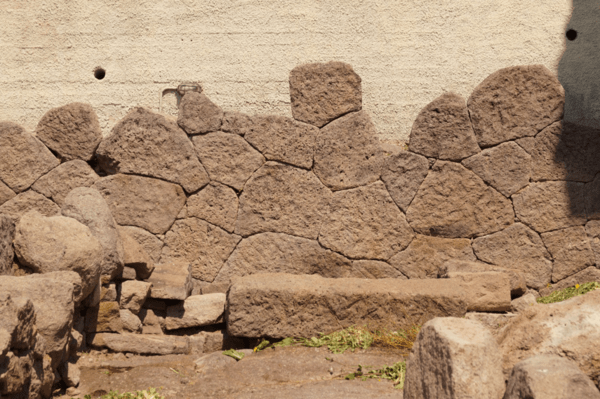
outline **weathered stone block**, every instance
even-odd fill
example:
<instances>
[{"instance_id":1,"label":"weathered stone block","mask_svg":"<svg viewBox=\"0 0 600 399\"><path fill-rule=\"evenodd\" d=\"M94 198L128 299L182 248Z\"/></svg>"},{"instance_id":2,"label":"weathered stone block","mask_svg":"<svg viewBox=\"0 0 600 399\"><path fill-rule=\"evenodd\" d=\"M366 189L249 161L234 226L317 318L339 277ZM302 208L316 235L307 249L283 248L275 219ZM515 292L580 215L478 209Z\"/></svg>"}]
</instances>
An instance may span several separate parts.
<instances>
[{"instance_id":1,"label":"weathered stone block","mask_svg":"<svg viewBox=\"0 0 600 399\"><path fill-rule=\"evenodd\" d=\"M401 151L396 154L385 155L381 178L385 185L390 195L401 210L405 213L412 201L429 170L429 162L425 157L406 151Z\"/></svg>"},{"instance_id":2,"label":"weathered stone block","mask_svg":"<svg viewBox=\"0 0 600 399\"><path fill-rule=\"evenodd\" d=\"M97 333L95 334L90 334L87 339L88 344L94 347L105 347L116 352L126 352L139 354L156 355L185 354L189 353L189 338L170 335L153 335L126 333L119 334L103 333Z\"/></svg>"},{"instance_id":3,"label":"weathered stone block","mask_svg":"<svg viewBox=\"0 0 600 399\"><path fill-rule=\"evenodd\" d=\"M156 265L153 273L147 281L153 284L148 297L158 299L168 299L185 300L191 293L193 286L189 263L181 261L172 261L170 262Z\"/></svg>"},{"instance_id":4,"label":"weathered stone block","mask_svg":"<svg viewBox=\"0 0 600 399\"><path fill-rule=\"evenodd\" d=\"M233 233L238 211L238 198L234 190L229 187L219 183L213 182L207 186L198 193L191 196L187 199L184 218L196 217L206 221L223 229L230 233Z\"/></svg>"},{"instance_id":5,"label":"weathered stone block","mask_svg":"<svg viewBox=\"0 0 600 399\"><path fill-rule=\"evenodd\" d=\"M188 297L183 303L167 307L167 316L165 320L165 325L167 330L171 330L183 328L196 327L214 324L217 324L223 321L223 315L226 303L226 295L221 293L213 293L215 294L197 295Z\"/></svg>"},{"instance_id":6,"label":"weathered stone block","mask_svg":"<svg viewBox=\"0 0 600 399\"><path fill-rule=\"evenodd\" d=\"M554 262L552 274L552 281L556 282L572 275L590 266L595 265L595 257L592 251L588 237L583 226L574 227L550 232L542 234L541 237L553 258Z\"/></svg>"},{"instance_id":7,"label":"weathered stone block","mask_svg":"<svg viewBox=\"0 0 600 399\"><path fill-rule=\"evenodd\" d=\"M41 177L33 184L32 189L51 199L60 206L62 206L65 198L69 192L78 187L90 187L100 178L96 173L85 161L79 160L74 160L62 164L55 168L45 175Z\"/></svg>"},{"instance_id":8,"label":"weathered stone block","mask_svg":"<svg viewBox=\"0 0 600 399\"><path fill-rule=\"evenodd\" d=\"M208 98L205 94L196 92L186 92L180 102L177 123L187 133L191 135L199 134L217 131L220 129L223 119L223 111Z\"/></svg>"}]
</instances>

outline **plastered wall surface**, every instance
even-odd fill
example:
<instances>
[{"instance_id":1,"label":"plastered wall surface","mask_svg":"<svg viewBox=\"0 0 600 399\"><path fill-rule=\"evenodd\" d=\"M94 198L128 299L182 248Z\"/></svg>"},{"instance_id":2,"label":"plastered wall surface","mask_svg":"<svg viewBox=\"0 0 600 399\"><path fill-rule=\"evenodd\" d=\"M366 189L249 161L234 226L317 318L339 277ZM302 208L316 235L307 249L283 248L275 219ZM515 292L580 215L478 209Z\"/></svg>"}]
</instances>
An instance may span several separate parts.
<instances>
[{"instance_id":1,"label":"plastered wall surface","mask_svg":"<svg viewBox=\"0 0 600 399\"><path fill-rule=\"evenodd\" d=\"M97 112L105 136L132 106L143 106L157 112L164 90L188 82L200 82L210 99L222 107L252 114L290 115L288 76L290 70L299 64L335 60L350 63L363 80L363 107L371 116L382 139L407 141L413 121L422 107L446 91L453 91L465 97L490 73L507 66L525 64L543 64L555 73L565 48L565 33L573 5L571 0L408 1L404 0L252 0L170 0L44 1L0 0L0 120L12 120L32 131L46 110L74 101L89 102ZM176 114L175 96L167 91L162 100L162 112ZM92 73L97 66L106 69L105 79L97 80Z\"/></svg>"}]
</instances>

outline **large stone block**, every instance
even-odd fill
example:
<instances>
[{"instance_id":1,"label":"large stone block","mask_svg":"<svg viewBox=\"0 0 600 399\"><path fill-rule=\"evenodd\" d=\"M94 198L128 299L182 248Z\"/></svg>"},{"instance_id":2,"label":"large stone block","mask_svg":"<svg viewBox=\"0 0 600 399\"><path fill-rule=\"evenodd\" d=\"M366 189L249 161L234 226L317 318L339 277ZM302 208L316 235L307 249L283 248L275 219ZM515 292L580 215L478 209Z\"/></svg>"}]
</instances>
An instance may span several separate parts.
<instances>
[{"instance_id":1,"label":"large stone block","mask_svg":"<svg viewBox=\"0 0 600 399\"><path fill-rule=\"evenodd\" d=\"M60 206L62 206L65 198L70 191L78 187L91 187L99 178L95 171L85 162L81 160L74 160L62 164L55 168L45 175L41 177L33 184L32 189L51 199Z\"/></svg>"},{"instance_id":2,"label":"large stone block","mask_svg":"<svg viewBox=\"0 0 600 399\"><path fill-rule=\"evenodd\" d=\"M474 130L480 146L485 147L492 146L506 141L534 135L551 124L562 118L564 105L564 90L555 75L543 65L528 65L526 66L514 66L498 70L489 76L475 88L469 99L467 104Z\"/></svg>"},{"instance_id":3,"label":"large stone block","mask_svg":"<svg viewBox=\"0 0 600 399\"><path fill-rule=\"evenodd\" d=\"M207 186L198 193L191 196L187 199L184 217L194 217L199 218L219 227L231 233L234 231L238 208L238 198L234 190L229 187L219 183L213 182Z\"/></svg>"},{"instance_id":4,"label":"large stone block","mask_svg":"<svg viewBox=\"0 0 600 399\"><path fill-rule=\"evenodd\" d=\"M514 222L514 214L511 202L497 191L487 185L476 175L461 165L450 162L437 161L419 189L406 214L411 227L421 234L436 235L452 238L468 238L492 233L501 230Z\"/></svg>"},{"instance_id":5,"label":"large stone block","mask_svg":"<svg viewBox=\"0 0 600 399\"><path fill-rule=\"evenodd\" d=\"M546 247L552 256L554 261L552 276L552 281L556 282L572 275L590 266L595 265L595 257L591 248L589 240L583 225L570 228L544 233L541 236Z\"/></svg>"},{"instance_id":6,"label":"large stone block","mask_svg":"<svg viewBox=\"0 0 600 399\"><path fill-rule=\"evenodd\" d=\"M462 272L451 272L446 275L451 279L455 279L459 280L468 302L468 311L490 312L506 312L511 310L511 297L510 276L505 272L485 271L476 273Z\"/></svg>"},{"instance_id":7,"label":"large stone block","mask_svg":"<svg viewBox=\"0 0 600 399\"><path fill-rule=\"evenodd\" d=\"M235 232L245 237L256 233L269 232L279 232L313 239L317 238L323 220L328 211L331 198L331 193L312 172L275 162L268 162L257 171L247 183L243 192L240 197L238 216Z\"/></svg>"},{"instance_id":8,"label":"large stone block","mask_svg":"<svg viewBox=\"0 0 600 399\"><path fill-rule=\"evenodd\" d=\"M1 181L0 182L0 205L1 205L8 201L16 196L15 192L11 190L8 186Z\"/></svg>"},{"instance_id":9,"label":"large stone block","mask_svg":"<svg viewBox=\"0 0 600 399\"><path fill-rule=\"evenodd\" d=\"M412 201L429 170L429 162L425 157L406 151L401 151L396 154L391 154L386 156L382 170L381 177L390 195L401 210L405 213Z\"/></svg>"},{"instance_id":10,"label":"large stone block","mask_svg":"<svg viewBox=\"0 0 600 399\"><path fill-rule=\"evenodd\" d=\"M179 261L172 261L167 263L157 264L151 276L147 281L152 284L149 297L156 299L166 299L185 300L191 293L193 286L189 262Z\"/></svg>"},{"instance_id":11,"label":"large stone block","mask_svg":"<svg viewBox=\"0 0 600 399\"><path fill-rule=\"evenodd\" d=\"M20 193L28 188L40 177L59 165L60 161L46 148L42 142L26 131L20 126L16 124L8 122L0 122L0 180L16 193Z\"/></svg>"},{"instance_id":12,"label":"large stone block","mask_svg":"<svg viewBox=\"0 0 600 399\"><path fill-rule=\"evenodd\" d=\"M186 354L190 352L189 337L182 337L171 335L159 335L124 333L120 334L102 333L90 334L87 339L87 343L93 347L106 348L116 352L124 352L140 354L153 355Z\"/></svg>"},{"instance_id":13,"label":"large stone block","mask_svg":"<svg viewBox=\"0 0 600 399\"><path fill-rule=\"evenodd\" d=\"M159 263L164 243L158 238L153 234L141 228L133 226L119 226L118 229L120 233L123 232L132 237L143 249L148 255L154 263Z\"/></svg>"},{"instance_id":14,"label":"large stone block","mask_svg":"<svg viewBox=\"0 0 600 399\"><path fill-rule=\"evenodd\" d=\"M45 145L56 153L65 161L77 159L88 161L92 158L97 147L102 139L102 133L97 116L90 104L81 103L71 103L64 106L51 109L42 117L37 126L35 134Z\"/></svg>"},{"instance_id":15,"label":"large stone block","mask_svg":"<svg viewBox=\"0 0 600 399\"><path fill-rule=\"evenodd\" d=\"M14 256L13 243L15 235L15 226L11 218L4 214L0 214L0 275L12 275L12 265Z\"/></svg>"},{"instance_id":16,"label":"large stone block","mask_svg":"<svg viewBox=\"0 0 600 399\"><path fill-rule=\"evenodd\" d=\"M180 186L160 180L146 177L119 174L112 176L105 177L96 182L93 187L100 192L106 201L116 222L120 225L130 225L140 227L156 234L164 234L173 223L181 209L185 205L186 197Z\"/></svg>"},{"instance_id":17,"label":"large stone block","mask_svg":"<svg viewBox=\"0 0 600 399\"><path fill-rule=\"evenodd\" d=\"M31 300L22 297L18 297L13 300L10 294L4 292L0 294L0 325L2 325L3 332L7 333L7 343L0 350L0 359L2 359L9 348L13 350L27 350L34 347L36 340L37 329L35 325L36 317L34 306Z\"/></svg>"},{"instance_id":18,"label":"large stone block","mask_svg":"<svg viewBox=\"0 0 600 399\"><path fill-rule=\"evenodd\" d=\"M418 115L414 121L410 135L409 146L410 151L429 157L446 160L460 161L481 151L477 143L464 98L454 93L445 93L428 104Z\"/></svg>"},{"instance_id":19,"label":"large stone block","mask_svg":"<svg viewBox=\"0 0 600 399\"><path fill-rule=\"evenodd\" d=\"M319 242L325 247L354 259L361 258L387 260L395 254L408 246L415 235L406 221L405 215L399 210L387 191L383 183L379 181L364 187L336 192L331 202L330 212L325 219L319 235Z\"/></svg>"},{"instance_id":20,"label":"large stone block","mask_svg":"<svg viewBox=\"0 0 600 399\"><path fill-rule=\"evenodd\" d=\"M55 271L51 272L39 273L34 273L28 276L28 278L35 279L49 279L69 284L72 288L73 296L73 301L76 307L85 299L84 294L84 283L81 277L77 272L73 271Z\"/></svg>"},{"instance_id":21,"label":"large stone block","mask_svg":"<svg viewBox=\"0 0 600 399\"><path fill-rule=\"evenodd\" d=\"M185 133L173 122L161 115L153 113L143 108L135 108L126 115L113 129L110 135L101 142L96 153L100 167L109 174L128 173L154 177L179 184L189 193L198 190L209 182L207 173L195 154L193 146Z\"/></svg>"},{"instance_id":22,"label":"large stone block","mask_svg":"<svg viewBox=\"0 0 600 399\"><path fill-rule=\"evenodd\" d=\"M406 399L456 399L478 398L501 399L505 389L501 365L501 359L495 339L485 326L475 321L450 317L448 318L436 318L426 323L421 329L408 359L404 393Z\"/></svg>"},{"instance_id":23,"label":"large stone block","mask_svg":"<svg viewBox=\"0 0 600 399\"><path fill-rule=\"evenodd\" d=\"M0 206L0 212L10 217L13 221L16 224L23 215L31 211L36 211L40 214L46 216L60 215L60 208L53 202L42 195L32 190L28 190L17 195Z\"/></svg>"},{"instance_id":24,"label":"large stone block","mask_svg":"<svg viewBox=\"0 0 600 399\"><path fill-rule=\"evenodd\" d=\"M191 135L199 134L217 131L220 129L223 119L223 111L208 98L205 94L191 91L185 93L181 99L177 121L178 125L187 133Z\"/></svg>"},{"instance_id":25,"label":"large stone block","mask_svg":"<svg viewBox=\"0 0 600 399\"><path fill-rule=\"evenodd\" d=\"M205 295L196 295L188 297L183 303L167 307L167 316L165 319L165 325L167 330L173 330L182 328L197 327L208 325L217 324L223 321L223 315L226 303L226 295L222 293L214 293Z\"/></svg>"},{"instance_id":26,"label":"large stone block","mask_svg":"<svg viewBox=\"0 0 600 399\"><path fill-rule=\"evenodd\" d=\"M322 128L316 140L313 171L326 186L333 190L341 190L365 185L373 182L380 178L383 163L383 151L376 136L376 130L370 118L365 111L344 115L344 116Z\"/></svg>"},{"instance_id":27,"label":"large stone block","mask_svg":"<svg viewBox=\"0 0 600 399\"><path fill-rule=\"evenodd\" d=\"M289 79L292 113L294 119L321 127L340 116L355 111L359 111L362 107L361 78L355 73L350 65L342 62L304 64L291 70Z\"/></svg>"}]
</instances>

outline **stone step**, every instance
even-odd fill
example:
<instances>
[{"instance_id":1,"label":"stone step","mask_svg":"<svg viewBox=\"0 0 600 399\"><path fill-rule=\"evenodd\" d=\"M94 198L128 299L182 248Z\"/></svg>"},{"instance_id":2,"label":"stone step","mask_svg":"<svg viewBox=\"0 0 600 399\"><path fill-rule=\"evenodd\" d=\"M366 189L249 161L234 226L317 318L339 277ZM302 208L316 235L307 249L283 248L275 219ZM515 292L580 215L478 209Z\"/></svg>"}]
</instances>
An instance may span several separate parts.
<instances>
[{"instance_id":1,"label":"stone step","mask_svg":"<svg viewBox=\"0 0 600 399\"><path fill-rule=\"evenodd\" d=\"M107 348L116 352L127 352L139 354L158 355L181 354L186 354L190 352L190 346L189 339L186 337L167 335L147 335L128 333L117 334L109 333L98 333L88 335L87 340L88 345L98 348Z\"/></svg>"}]
</instances>

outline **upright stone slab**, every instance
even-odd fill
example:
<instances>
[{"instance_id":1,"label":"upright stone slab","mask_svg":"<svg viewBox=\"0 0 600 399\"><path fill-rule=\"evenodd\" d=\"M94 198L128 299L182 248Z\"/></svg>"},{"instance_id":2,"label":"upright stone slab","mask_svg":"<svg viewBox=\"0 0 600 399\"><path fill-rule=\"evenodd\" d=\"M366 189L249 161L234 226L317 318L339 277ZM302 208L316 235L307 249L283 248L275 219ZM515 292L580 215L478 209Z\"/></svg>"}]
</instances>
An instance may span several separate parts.
<instances>
[{"instance_id":1,"label":"upright stone slab","mask_svg":"<svg viewBox=\"0 0 600 399\"><path fill-rule=\"evenodd\" d=\"M501 365L501 359L496 342L490 331L479 322L451 317L446 318L436 318L426 323L421 329L407 362L407 367L404 392L405 399L427 399L478 398L501 399L505 389Z\"/></svg>"},{"instance_id":2,"label":"upright stone slab","mask_svg":"<svg viewBox=\"0 0 600 399\"><path fill-rule=\"evenodd\" d=\"M355 111L359 111L362 107L362 101L361 78L355 73L350 65L340 62L304 64L291 70L289 79L292 113L294 119L321 127L340 116Z\"/></svg>"},{"instance_id":3,"label":"upright stone slab","mask_svg":"<svg viewBox=\"0 0 600 399\"><path fill-rule=\"evenodd\" d=\"M193 286L189 263L181 261L173 261L156 265L155 269L151 276L146 281L153 284L148 298L161 299L166 299L185 300L191 293Z\"/></svg>"},{"instance_id":4,"label":"upright stone slab","mask_svg":"<svg viewBox=\"0 0 600 399\"><path fill-rule=\"evenodd\" d=\"M371 259L388 260L396 253L406 248L415 235L407 222L404 214L400 211L391 198L382 182L376 182L367 186L334 193L329 213L325 219L319 235L319 242L325 247L354 259Z\"/></svg>"},{"instance_id":5,"label":"upright stone slab","mask_svg":"<svg viewBox=\"0 0 600 399\"><path fill-rule=\"evenodd\" d=\"M498 231L512 224L514 220L514 214L511 201L486 184L476 175L462 166L451 162L437 161L419 189L406 214L411 227L421 234L432 235L453 238L467 238L485 235Z\"/></svg>"},{"instance_id":6,"label":"upright stone slab","mask_svg":"<svg viewBox=\"0 0 600 399\"><path fill-rule=\"evenodd\" d=\"M0 180L16 193L20 193L28 188L40 177L59 165L60 161L46 148L42 142L26 131L19 125L9 122L0 122Z\"/></svg>"},{"instance_id":7,"label":"upright stone slab","mask_svg":"<svg viewBox=\"0 0 600 399\"><path fill-rule=\"evenodd\" d=\"M13 243L15 235L15 226L11 218L6 215L0 214L0 275L12 275L12 265L14 256Z\"/></svg>"},{"instance_id":8,"label":"upright stone slab","mask_svg":"<svg viewBox=\"0 0 600 399\"><path fill-rule=\"evenodd\" d=\"M364 111L347 114L322 128L316 140L313 170L322 182L332 190L341 190L365 185L373 182L380 178L383 163L383 151L376 136L375 128L369 117Z\"/></svg>"},{"instance_id":9,"label":"upright stone slab","mask_svg":"<svg viewBox=\"0 0 600 399\"><path fill-rule=\"evenodd\" d=\"M223 118L223 111L208 98L205 94L191 91L185 93L180 102L177 123L186 133L192 135L218 131L221 126Z\"/></svg>"},{"instance_id":10,"label":"upright stone slab","mask_svg":"<svg viewBox=\"0 0 600 399\"><path fill-rule=\"evenodd\" d=\"M194 149L187 136L176 124L163 116L149 111L143 108L135 108L124 117L113 129L110 136L106 137L100 144L96 153L100 167L109 174L128 173L154 177L179 184L189 193L196 191L208 183L209 179L207 173L195 154Z\"/></svg>"},{"instance_id":11,"label":"upright stone slab","mask_svg":"<svg viewBox=\"0 0 600 399\"><path fill-rule=\"evenodd\" d=\"M33 184L32 189L42 194L56 203L62 207L65 198L70 191L78 187L91 187L99 178L95 171L84 161L80 160L73 160L62 164L55 168L47 174L41 177Z\"/></svg>"},{"instance_id":12,"label":"upright stone slab","mask_svg":"<svg viewBox=\"0 0 600 399\"><path fill-rule=\"evenodd\" d=\"M220 183L213 182L207 186L198 193L191 196L187 199L185 217L197 217L221 228L231 233L234 231L238 208L238 198L234 190Z\"/></svg>"},{"instance_id":13,"label":"upright stone slab","mask_svg":"<svg viewBox=\"0 0 600 399\"><path fill-rule=\"evenodd\" d=\"M454 93L445 93L428 104L419 114L414 121L410 135L409 147L410 151L429 157L438 159L458 161L478 153L481 151L477 143L464 98Z\"/></svg>"},{"instance_id":14,"label":"upright stone slab","mask_svg":"<svg viewBox=\"0 0 600 399\"><path fill-rule=\"evenodd\" d=\"M60 208L53 202L42 195L32 190L28 190L19 194L0 206L0 212L10 217L14 223L18 223L19 219L25 214L31 211L35 211L45 216L52 216L60 214Z\"/></svg>"},{"instance_id":15,"label":"upright stone slab","mask_svg":"<svg viewBox=\"0 0 600 399\"><path fill-rule=\"evenodd\" d=\"M36 130L36 135L45 145L56 153L65 161L77 159L88 161L92 158L97 147L102 139L102 133L97 116L90 104L82 103L71 103L64 106L52 109L45 114L38 123Z\"/></svg>"},{"instance_id":16,"label":"upright stone slab","mask_svg":"<svg viewBox=\"0 0 600 399\"><path fill-rule=\"evenodd\" d=\"M468 100L468 107L474 131L480 146L489 147L506 141L535 135L543 129L562 118L564 105L564 90L556 76L543 65L528 65L526 66L515 66L501 69L487 77L484 81L477 86Z\"/></svg>"},{"instance_id":17,"label":"upright stone slab","mask_svg":"<svg viewBox=\"0 0 600 399\"><path fill-rule=\"evenodd\" d=\"M543 241L554 261L552 273L552 281L556 282L572 275L590 266L596 265L595 258L591 248L589 240L583 226L574 227L545 233L541 235Z\"/></svg>"},{"instance_id":18,"label":"upright stone slab","mask_svg":"<svg viewBox=\"0 0 600 399\"><path fill-rule=\"evenodd\" d=\"M143 249L150 257L154 263L159 263L162 250L164 244L161 240L151 233L141 228L133 226L119 226L118 229L120 233L123 232L127 234L133 238Z\"/></svg>"},{"instance_id":19,"label":"upright stone slab","mask_svg":"<svg viewBox=\"0 0 600 399\"><path fill-rule=\"evenodd\" d=\"M15 192L11 190L8 186L1 181L0 182L0 205L1 205L8 201L16 196Z\"/></svg>"},{"instance_id":20,"label":"upright stone slab","mask_svg":"<svg viewBox=\"0 0 600 399\"><path fill-rule=\"evenodd\" d=\"M390 195L401 210L405 213L412 201L429 170L429 162L425 157L406 151L401 151L396 154L386 155L382 169L381 178L385 185Z\"/></svg>"},{"instance_id":21,"label":"upright stone slab","mask_svg":"<svg viewBox=\"0 0 600 399\"><path fill-rule=\"evenodd\" d=\"M284 233L307 238L316 239L319 233L323 219L329 210L329 205L331 198L331 193L312 172L287 165L268 161L262 168L257 171L247 183L245 189L241 195L235 232L245 237L257 233L270 231Z\"/></svg>"},{"instance_id":22,"label":"upright stone slab","mask_svg":"<svg viewBox=\"0 0 600 399\"><path fill-rule=\"evenodd\" d=\"M222 322L224 310L226 305L226 295L222 293L216 293L212 294L190 296L182 303L167 307L167 316L165 319L165 325L167 330L172 330L184 328L197 327L215 324Z\"/></svg>"},{"instance_id":23,"label":"upright stone slab","mask_svg":"<svg viewBox=\"0 0 600 399\"><path fill-rule=\"evenodd\" d=\"M119 174L112 176L104 177L94 184L93 188L99 191L106 201L116 222L120 225L128 225L140 227L156 234L164 234L173 223L177 215L185 203L186 197L180 186L160 180L145 177Z\"/></svg>"}]
</instances>

